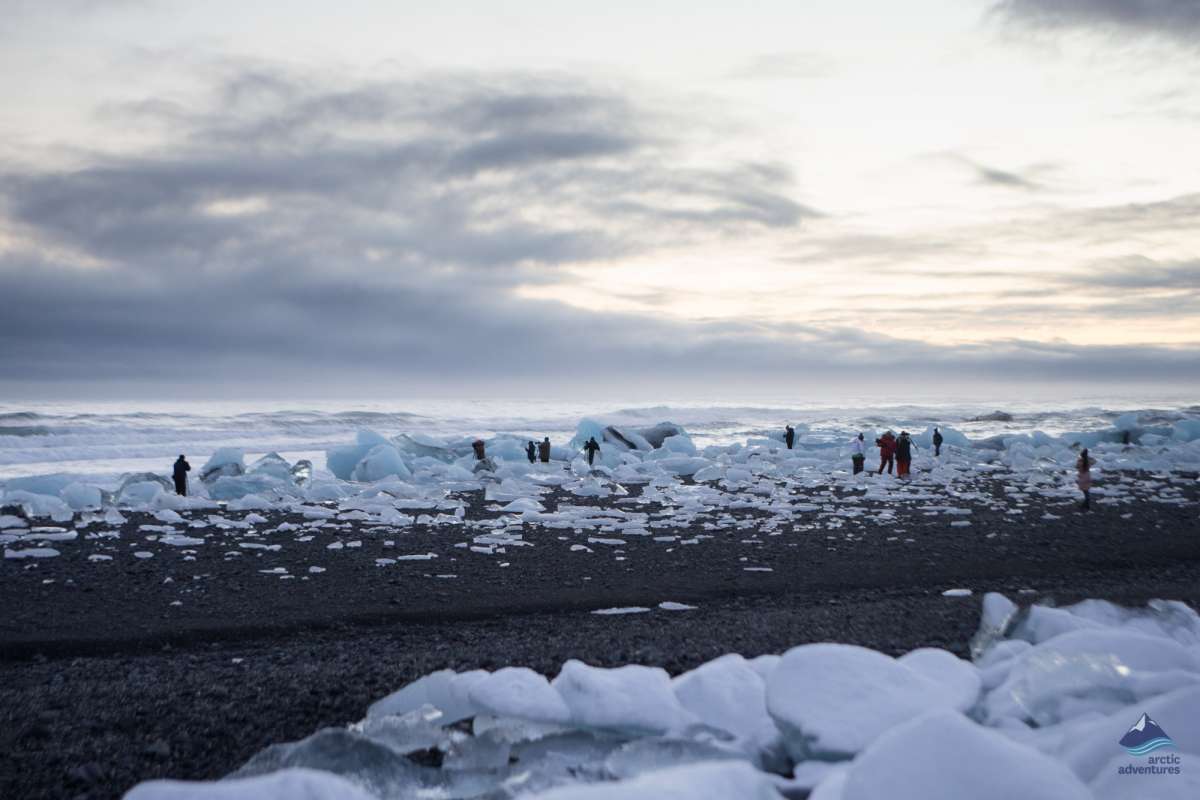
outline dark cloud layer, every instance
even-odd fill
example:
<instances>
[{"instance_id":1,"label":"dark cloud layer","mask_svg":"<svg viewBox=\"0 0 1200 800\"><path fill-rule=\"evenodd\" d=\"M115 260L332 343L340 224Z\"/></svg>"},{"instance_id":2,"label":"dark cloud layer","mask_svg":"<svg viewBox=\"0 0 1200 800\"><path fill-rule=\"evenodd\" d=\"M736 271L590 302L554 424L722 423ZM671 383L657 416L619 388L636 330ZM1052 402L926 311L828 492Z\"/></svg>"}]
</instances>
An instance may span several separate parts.
<instances>
[{"instance_id":1,"label":"dark cloud layer","mask_svg":"<svg viewBox=\"0 0 1200 800\"><path fill-rule=\"evenodd\" d=\"M1105 32L1168 37L1192 46L1197 45L1200 37L1200 3L1195 0L1004 0L992 8L994 12L1009 20L1034 27L1056 30L1075 28Z\"/></svg>"},{"instance_id":2,"label":"dark cloud layer","mask_svg":"<svg viewBox=\"0 0 1200 800\"><path fill-rule=\"evenodd\" d=\"M1074 347L1015 341L954 349L872 335L851 328L770 327L744 322L679 323L651 317L602 313L521 297L520 288L571 280L564 268L598 270L624 256L650 257L660 248L749 242L766 233L796 230L819 212L796 202L793 175L779 164L727 162L696 168L682 120L612 89L539 76L436 75L405 81L363 82L257 68L236 71L205 104L162 99L104 111L124 125L157 125L167 134L164 146L132 155L92 154L74 171L10 167L0 170L0 222L25 244L0 253L0 380L9 387L70 382L93 386L204 385L214 394L249 386L333 394L520 384L535 392L559 394L595 384L687 386L744 378L747 386L794 385L826 378L849 379L880 368L933 376L1059 379L1095 378L1116 360L1129 361L1126 377L1160 378L1199 372L1195 349Z\"/></svg>"}]
</instances>

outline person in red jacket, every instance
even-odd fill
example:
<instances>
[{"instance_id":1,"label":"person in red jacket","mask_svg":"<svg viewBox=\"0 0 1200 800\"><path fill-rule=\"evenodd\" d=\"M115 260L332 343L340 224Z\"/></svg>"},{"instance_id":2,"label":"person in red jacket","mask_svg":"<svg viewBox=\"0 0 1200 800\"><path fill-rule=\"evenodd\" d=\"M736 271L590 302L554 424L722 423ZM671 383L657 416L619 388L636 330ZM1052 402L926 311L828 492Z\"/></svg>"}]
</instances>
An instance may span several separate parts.
<instances>
[{"instance_id":1,"label":"person in red jacket","mask_svg":"<svg viewBox=\"0 0 1200 800\"><path fill-rule=\"evenodd\" d=\"M893 472L894 461L896 449L896 440L893 433L889 430L876 440L876 444L880 450L881 461L878 473L882 475L885 466L889 475Z\"/></svg>"}]
</instances>

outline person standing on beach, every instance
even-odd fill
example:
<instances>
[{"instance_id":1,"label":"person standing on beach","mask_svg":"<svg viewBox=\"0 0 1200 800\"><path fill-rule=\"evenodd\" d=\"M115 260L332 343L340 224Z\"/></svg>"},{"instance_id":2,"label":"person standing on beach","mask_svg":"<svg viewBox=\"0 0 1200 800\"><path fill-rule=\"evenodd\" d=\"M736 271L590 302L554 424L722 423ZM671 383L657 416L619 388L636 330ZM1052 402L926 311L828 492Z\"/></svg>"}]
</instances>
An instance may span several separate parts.
<instances>
[{"instance_id":1,"label":"person standing on beach","mask_svg":"<svg viewBox=\"0 0 1200 800\"><path fill-rule=\"evenodd\" d=\"M795 431L793 427L786 424L785 429L784 439L788 450L793 449L795 438Z\"/></svg>"},{"instance_id":2,"label":"person standing on beach","mask_svg":"<svg viewBox=\"0 0 1200 800\"><path fill-rule=\"evenodd\" d=\"M537 454L535 443L531 440L527 442L526 453L528 460L531 464L535 463Z\"/></svg>"},{"instance_id":3,"label":"person standing on beach","mask_svg":"<svg viewBox=\"0 0 1200 800\"><path fill-rule=\"evenodd\" d=\"M940 458L940 448L944 440L942 435L936 426L934 429L932 440L935 450L935 456Z\"/></svg>"},{"instance_id":4,"label":"person standing on beach","mask_svg":"<svg viewBox=\"0 0 1200 800\"><path fill-rule=\"evenodd\" d=\"M1090 458L1088 449L1084 447L1076 464L1077 474L1076 482L1083 495L1083 500L1080 507L1083 510L1090 510L1090 490L1092 482L1090 467L1093 463Z\"/></svg>"},{"instance_id":5,"label":"person standing on beach","mask_svg":"<svg viewBox=\"0 0 1200 800\"><path fill-rule=\"evenodd\" d=\"M594 436L585 443L584 448L586 453L589 466L593 466L595 455L600 449L600 447Z\"/></svg>"},{"instance_id":6,"label":"person standing on beach","mask_svg":"<svg viewBox=\"0 0 1200 800\"><path fill-rule=\"evenodd\" d=\"M896 451L896 455L897 473L898 477L908 477L910 472L910 467L912 459L912 442L909 435L906 431L902 431L898 440L895 445Z\"/></svg>"},{"instance_id":7,"label":"person standing on beach","mask_svg":"<svg viewBox=\"0 0 1200 800\"><path fill-rule=\"evenodd\" d=\"M539 445L539 455L541 463L549 463L551 454L551 444L548 437L544 437L543 441Z\"/></svg>"},{"instance_id":8,"label":"person standing on beach","mask_svg":"<svg viewBox=\"0 0 1200 800\"><path fill-rule=\"evenodd\" d=\"M880 438L876 440L876 445L879 447L881 460L878 474L882 474L885 466L889 475L892 474L896 445L896 441L893 433L889 429Z\"/></svg>"},{"instance_id":9,"label":"person standing on beach","mask_svg":"<svg viewBox=\"0 0 1200 800\"><path fill-rule=\"evenodd\" d=\"M173 467L173 476L176 493L180 496L187 496L187 474L191 468L184 455L180 454Z\"/></svg>"},{"instance_id":10,"label":"person standing on beach","mask_svg":"<svg viewBox=\"0 0 1200 800\"><path fill-rule=\"evenodd\" d=\"M480 439L472 442L472 446L476 460L479 461L483 461L486 457L485 446L485 442Z\"/></svg>"},{"instance_id":11,"label":"person standing on beach","mask_svg":"<svg viewBox=\"0 0 1200 800\"><path fill-rule=\"evenodd\" d=\"M858 474L863 471L865 458L865 446L863 433L859 433L856 439L852 440L852 460L853 474Z\"/></svg>"}]
</instances>

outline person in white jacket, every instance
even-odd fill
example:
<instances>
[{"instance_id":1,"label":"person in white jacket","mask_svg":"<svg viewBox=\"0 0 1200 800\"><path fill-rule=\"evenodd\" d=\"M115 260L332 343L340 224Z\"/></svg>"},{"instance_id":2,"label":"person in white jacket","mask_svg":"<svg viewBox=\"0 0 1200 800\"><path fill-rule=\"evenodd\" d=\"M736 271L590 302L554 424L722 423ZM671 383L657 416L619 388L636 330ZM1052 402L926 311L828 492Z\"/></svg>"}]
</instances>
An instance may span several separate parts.
<instances>
[{"instance_id":1,"label":"person in white jacket","mask_svg":"<svg viewBox=\"0 0 1200 800\"><path fill-rule=\"evenodd\" d=\"M864 437L861 432L856 439L852 440L852 456L853 474L858 474L863 471L865 456L865 448Z\"/></svg>"}]
</instances>

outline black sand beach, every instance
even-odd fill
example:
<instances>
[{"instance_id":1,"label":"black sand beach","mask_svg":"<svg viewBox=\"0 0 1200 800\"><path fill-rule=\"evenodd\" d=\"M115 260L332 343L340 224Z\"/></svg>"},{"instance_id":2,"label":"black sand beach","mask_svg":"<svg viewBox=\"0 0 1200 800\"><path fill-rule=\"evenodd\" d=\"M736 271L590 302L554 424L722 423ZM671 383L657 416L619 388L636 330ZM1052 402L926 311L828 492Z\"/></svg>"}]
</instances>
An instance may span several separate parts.
<instances>
[{"instance_id":1,"label":"black sand beach","mask_svg":"<svg viewBox=\"0 0 1200 800\"><path fill-rule=\"evenodd\" d=\"M115 797L140 780L156 777L211 778L226 774L263 746L362 718L368 703L431 671L522 664L552 675L568 657L606 666L636 661L680 672L731 650L751 657L811 641L845 641L897 654L919 646L940 646L965 655L984 591L1002 591L1020 603L1101 598L1136 606L1158 596L1200 605L1200 543L1195 476L1127 476L1130 489L1119 503L1096 503L1085 515L1067 501L1028 495L1015 502L1003 478L988 483L991 501L949 498L970 515L927 514L920 503L863 503L864 515L840 521L809 511L767 536L754 527L760 510L725 508L680 528L654 527L652 537L533 528L523 534L530 544L481 553L460 546L473 534L418 523L392 534L353 520L341 528L277 533L258 539L244 530L200 528L207 542L196 548L157 545L140 526L160 523L148 515L128 514L117 541L123 549L112 560L90 561L89 526L55 558L0 562L0 737L0 797ZM467 520L499 516L476 492L468 496ZM833 503L841 491L817 486L794 501ZM615 502L554 495L544 501L610 507ZM601 616L590 610L646 606L648 613ZM694 611L667 611L656 607L664 600L695 605ZM289 520L264 511L263 530ZM970 588L970 597L943 597L949 588ZM248 543L281 544L278 550L239 546ZM220 511L225 520L241 520L247 513ZM376 563L413 554L437 557ZM154 556L131 558L135 545Z\"/></svg>"}]
</instances>

